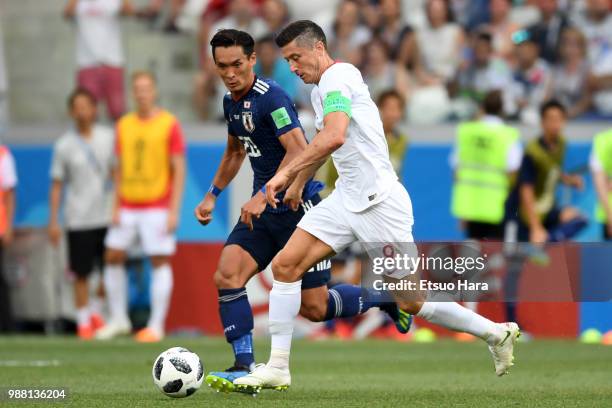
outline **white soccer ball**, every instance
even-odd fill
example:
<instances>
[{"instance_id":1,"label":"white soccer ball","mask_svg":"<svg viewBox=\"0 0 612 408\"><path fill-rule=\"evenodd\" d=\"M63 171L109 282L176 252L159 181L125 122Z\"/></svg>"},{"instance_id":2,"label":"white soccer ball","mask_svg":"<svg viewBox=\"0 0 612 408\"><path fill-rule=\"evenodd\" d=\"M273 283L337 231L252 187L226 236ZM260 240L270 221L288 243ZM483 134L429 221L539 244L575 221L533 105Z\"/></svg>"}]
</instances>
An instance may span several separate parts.
<instances>
[{"instance_id":1,"label":"white soccer ball","mask_svg":"<svg viewBox=\"0 0 612 408\"><path fill-rule=\"evenodd\" d=\"M198 355L185 348L179 347L173 347L161 353L156 359L152 369L153 380L155 384L161 392L170 397L177 398L187 397L193 394L201 387L203 380L204 368Z\"/></svg>"}]
</instances>

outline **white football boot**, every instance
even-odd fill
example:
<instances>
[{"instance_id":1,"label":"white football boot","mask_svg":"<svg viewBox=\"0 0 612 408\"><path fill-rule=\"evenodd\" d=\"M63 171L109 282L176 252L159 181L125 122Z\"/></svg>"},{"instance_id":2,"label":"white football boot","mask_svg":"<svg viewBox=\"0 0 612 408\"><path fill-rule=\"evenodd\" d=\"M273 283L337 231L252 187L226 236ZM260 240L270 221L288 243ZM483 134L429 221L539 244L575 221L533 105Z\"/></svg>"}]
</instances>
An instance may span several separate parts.
<instances>
[{"instance_id":1,"label":"white football boot","mask_svg":"<svg viewBox=\"0 0 612 408\"><path fill-rule=\"evenodd\" d=\"M286 391L289 387L291 383L291 377L288 369L285 370L269 366L265 364L258 364L254 370L248 375L238 378L234 382L234 386L237 391L254 395L258 393L263 389L273 389L279 391Z\"/></svg>"},{"instance_id":2,"label":"white football boot","mask_svg":"<svg viewBox=\"0 0 612 408\"><path fill-rule=\"evenodd\" d=\"M488 347L493 357L496 372L497 376L502 376L508 373L509 368L514 365L513 360L514 362L513 349L515 343L520 336L520 330L518 325L513 322L509 322L505 323L500 323L499 325L504 334L501 340L496 344Z\"/></svg>"},{"instance_id":3,"label":"white football boot","mask_svg":"<svg viewBox=\"0 0 612 408\"><path fill-rule=\"evenodd\" d=\"M109 340L114 338L118 336L131 334L132 328L130 321L120 322L115 322L111 321L96 331L95 335L95 339L100 340Z\"/></svg>"}]
</instances>

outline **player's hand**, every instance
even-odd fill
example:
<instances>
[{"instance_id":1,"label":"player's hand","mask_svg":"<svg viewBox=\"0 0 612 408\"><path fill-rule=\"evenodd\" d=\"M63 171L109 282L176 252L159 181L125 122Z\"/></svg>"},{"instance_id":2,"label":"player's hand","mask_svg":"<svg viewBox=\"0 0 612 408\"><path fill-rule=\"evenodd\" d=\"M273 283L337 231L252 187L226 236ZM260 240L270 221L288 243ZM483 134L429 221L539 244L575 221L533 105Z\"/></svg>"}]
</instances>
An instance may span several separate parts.
<instances>
[{"instance_id":1,"label":"player's hand","mask_svg":"<svg viewBox=\"0 0 612 408\"><path fill-rule=\"evenodd\" d=\"M240 220L249 226L249 230L253 231L253 217L259 218L265 210L267 202L266 201L266 197L260 192L259 192L254 196L246 203L242 206L241 211L241 215Z\"/></svg>"},{"instance_id":2,"label":"player's hand","mask_svg":"<svg viewBox=\"0 0 612 408\"><path fill-rule=\"evenodd\" d=\"M212 221L213 217L212 216L212 212L214 209L216 201L216 197L210 193L207 193L203 200L201 201L195 209L195 216L199 223L205 226Z\"/></svg>"},{"instance_id":3,"label":"player's hand","mask_svg":"<svg viewBox=\"0 0 612 408\"><path fill-rule=\"evenodd\" d=\"M283 203L289 206L293 211L297 211L299 208L299 206L302 202L302 197L304 185L296 185L301 183L293 182L286 191L283 201Z\"/></svg>"},{"instance_id":4,"label":"player's hand","mask_svg":"<svg viewBox=\"0 0 612 408\"><path fill-rule=\"evenodd\" d=\"M584 180L582 176L575 174L571 175L567 175L567 184L572 187L576 188L577 190L582 191L584 190Z\"/></svg>"},{"instance_id":5,"label":"player's hand","mask_svg":"<svg viewBox=\"0 0 612 408\"><path fill-rule=\"evenodd\" d=\"M176 211L169 211L167 221L167 232L170 233L174 233L176 230L178 226L178 219L179 219L178 215Z\"/></svg>"},{"instance_id":6,"label":"player's hand","mask_svg":"<svg viewBox=\"0 0 612 408\"><path fill-rule=\"evenodd\" d=\"M59 244L61 237L61 229L59 225L55 222L51 222L48 227L47 232L50 241L53 246L57 247Z\"/></svg>"},{"instance_id":7,"label":"player's hand","mask_svg":"<svg viewBox=\"0 0 612 408\"><path fill-rule=\"evenodd\" d=\"M285 190L289 182L288 174L285 171L281 170L270 179L266 185L266 200L273 208L277 208L277 204L279 201L276 197L277 194L282 191Z\"/></svg>"},{"instance_id":8,"label":"player's hand","mask_svg":"<svg viewBox=\"0 0 612 408\"><path fill-rule=\"evenodd\" d=\"M548 239L548 233L544 227L542 226L538 226L530 229L530 242L534 244L541 244L545 243Z\"/></svg>"}]
</instances>

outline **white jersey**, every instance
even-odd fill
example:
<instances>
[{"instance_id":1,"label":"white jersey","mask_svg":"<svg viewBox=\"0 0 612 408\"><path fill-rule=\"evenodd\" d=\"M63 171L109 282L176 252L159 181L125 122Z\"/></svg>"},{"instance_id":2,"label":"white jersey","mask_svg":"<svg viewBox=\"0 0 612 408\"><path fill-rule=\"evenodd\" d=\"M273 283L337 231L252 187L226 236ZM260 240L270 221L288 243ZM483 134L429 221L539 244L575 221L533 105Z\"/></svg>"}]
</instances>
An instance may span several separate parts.
<instances>
[{"instance_id":1,"label":"white jersey","mask_svg":"<svg viewBox=\"0 0 612 408\"><path fill-rule=\"evenodd\" d=\"M324 72L319 83L311 92L311 100L316 116L316 127L319 131L323 128L324 110L324 100L330 94L335 95L339 93L350 101L350 121L344 144L331 155L339 176L336 182L336 189L340 194L344 207L351 212L361 212L385 199L398 179L389 158L388 147L378 109L372 98L359 70L349 63L335 63Z\"/></svg>"}]
</instances>

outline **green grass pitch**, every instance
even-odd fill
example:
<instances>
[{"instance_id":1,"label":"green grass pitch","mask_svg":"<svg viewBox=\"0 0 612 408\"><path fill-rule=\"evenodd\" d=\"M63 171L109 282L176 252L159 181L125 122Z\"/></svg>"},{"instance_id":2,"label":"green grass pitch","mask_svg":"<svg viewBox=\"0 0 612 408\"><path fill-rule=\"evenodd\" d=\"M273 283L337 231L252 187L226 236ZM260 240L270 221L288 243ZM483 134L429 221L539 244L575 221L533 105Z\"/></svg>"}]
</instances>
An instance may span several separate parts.
<instances>
[{"instance_id":1,"label":"green grass pitch","mask_svg":"<svg viewBox=\"0 0 612 408\"><path fill-rule=\"evenodd\" d=\"M70 338L0 337L0 388L17 387L68 387L70 395L67 401L58 403L9 403L4 396L0 398L0 406L138 407L351 407L580 407L612 407L612 347L597 345L583 345L573 341L538 341L516 345L516 365L507 377L496 378L487 347L482 342L466 344L444 341L427 344L401 343L386 341L341 342L337 341L313 342L295 341L292 357L293 386L286 392L264 391L256 397L240 394L217 394L206 386L189 398L176 400L165 397L154 387L151 376L151 366L156 356L165 349L177 345L184 346L199 354L207 371L226 368L231 361L231 351L222 339L169 339L160 344L139 345L126 338L104 343L96 342L81 342ZM258 341L256 345L257 356L261 362L268 355L268 341ZM35 367L36 363L53 365Z\"/></svg>"}]
</instances>

